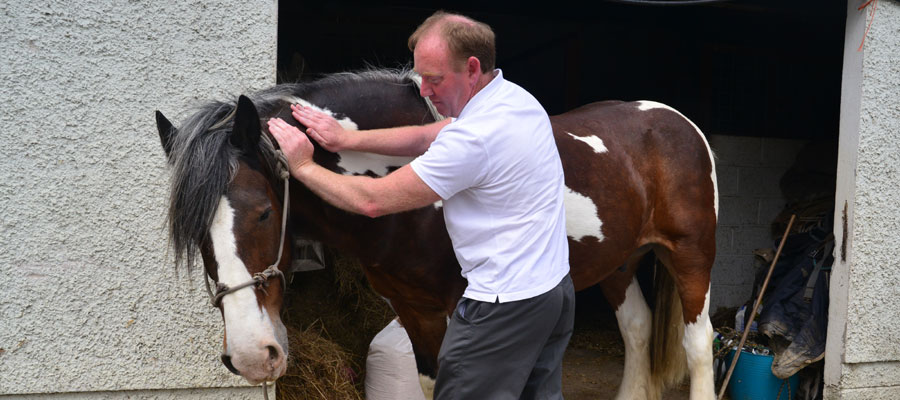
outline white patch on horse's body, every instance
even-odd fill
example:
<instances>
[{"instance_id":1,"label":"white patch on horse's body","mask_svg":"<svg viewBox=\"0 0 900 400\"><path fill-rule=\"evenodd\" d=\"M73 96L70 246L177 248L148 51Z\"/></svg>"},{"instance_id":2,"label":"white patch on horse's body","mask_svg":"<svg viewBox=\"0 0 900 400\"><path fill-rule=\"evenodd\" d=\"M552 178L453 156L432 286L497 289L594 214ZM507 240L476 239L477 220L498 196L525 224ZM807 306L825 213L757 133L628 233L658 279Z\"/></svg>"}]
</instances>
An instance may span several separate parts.
<instances>
[{"instance_id":1,"label":"white patch on horse's body","mask_svg":"<svg viewBox=\"0 0 900 400\"><path fill-rule=\"evenodd\" d=\"M314 109L335 118L341 127L348 130L358 130L358 125L349 118L345 117L338 120L335 115L331 110L317 106L304 99L297 97L286 97L282 100L293 104L297 104Z\"/></svg>"},{"instance_id":2,"label":"white patch on horse's body","mask_svg":"<svg viewBox=\"0 0 900 400\"><path fill-rule=\"evenodd\" d=\"M609 152L605 146L602 139L598 137L593 135L584 137L573 134L569 132L565 132L576 140L577 140L587 144L595 151L593 152L600 154Z\"/></svg>"},{"instance_id":3,"label":"white patch on horse's body","mask_svg":"<svg viewBox=\"0 0 900 400\"><path fill-rule=\"evenodd\" d=\"M669 110L677 114L689 122L706 146L710 160L711 166L711 179L713 183L714 193L714 205L716 214L718 217L719 197L717 183L717 177L715 165L714 155L710 146L705 136L696 124L677 110L667 105L657 102L644 100L646 101L638 101L638 110L645 111L653 109L664 109Z\"/></svg>"},{"instance_id":4,"label":"white patch on horse's body","mask_svg":"<svg viewBox=\"0 0 900 400\"><path fill-rule=\"evenodd\" d=\"M710 292L708 288L705 298L703 310L694 323L685 325L683 343L686 353L690 376L691 388L690 399L714 399L716 394L708 391L714 388L714 376L712 368L713 360L710 350L713 342L713 330L708 313L710 298Z\"/></svg>"},{"instance_id":5,"label":"white patch on horse's body","mask_svg":"<svg viewBox=\"0 0 900 400\"><path fill-rule=\"evenodd\" d=\"M434 396L434 389L436 380L428 376L424 375L420 373L419 376L419 383L422 389L425 400L432 400Z\"/></svg>"},{"instance_id":6,"label":"white patch on horse's body","mask_svg":"<svg viewBox=\"0 0 900 400\"><path fill-rule=\"evenodd\" d=\"M650 373L650 351L649 347L652 331L652 315L637 282L634 278L626 290L624 302L616 309L615 313L625 346L625 362L622 380L616 398L617 400L648 399L656 397L656 389L652 387Z\"/></svg>"},{"instance_id":7,"label":"white patch on horse's body","mask_svg":"<svg viewBox=\"0 0 900 400\"><path fill-rule=\"evenodd\" d=\"M599 242L604 240L604 236L602 232L602 222L598 215L598 210L596 204L588 197L577 192L566 186L564 194L564 200L566 216L566 226L567 236L576 241L580 241L587 237L594 237Z\"/></svg>"},{"instance_id":8,"label":"white patch on horse's body","mask_svg":"<svg viewBox=\"0 0 900 400\"><path fill-rule=\"evenodd\" d=\"M268 360L268 352L266 346L278 343L275 330L267 311L259 305L252 286L231 293L223 297L221 301L225 323L227 352L232 358L233 365L243 373L250 368L258 368L257 360ZM218 282L233 287L253 279L238 254L236 241L233 229L234 211L227 198L223 196L220 201L210 231L214 256L218 267L217 272ZM253 360L249 366L245 360ZM244 357L248 353L251 357Z\"/></svg>"},{"instance_id":9,"label":"white patch on horse's body","mask_svg":"<svg viewBox=\"0 0 900 400\"><path fill-rule=\"evenodd\" d=\"M407 164L412 161L413 157L392 156L388 156L365 152L349 151L341 151L337 153L339 157L338 166L344 170L344 175L361 175L369 171L379 176L385 176L391 171ZM292 97L285 100L295 104L299 104L324 113L335 118L341 127L347 130L358 130L358 125L348 117L337 119L334 113L328 109L319 107L301 98Z\"/></svg>"},{"instance_id":10,"label":"white patch on horse's body","mask_svg":"<svg viewBox=\"0 0 900 400\"><path fill-rule=\"evenodd\" d=\"M342 151L337 153L341 157L337 165L345 170L345 175L360 175L370 171L378 176L385 176L390 172L407 164L413 160L413 157L397 156L388 156L371 153L351 151Z\"/></svg>"}]
</instances>

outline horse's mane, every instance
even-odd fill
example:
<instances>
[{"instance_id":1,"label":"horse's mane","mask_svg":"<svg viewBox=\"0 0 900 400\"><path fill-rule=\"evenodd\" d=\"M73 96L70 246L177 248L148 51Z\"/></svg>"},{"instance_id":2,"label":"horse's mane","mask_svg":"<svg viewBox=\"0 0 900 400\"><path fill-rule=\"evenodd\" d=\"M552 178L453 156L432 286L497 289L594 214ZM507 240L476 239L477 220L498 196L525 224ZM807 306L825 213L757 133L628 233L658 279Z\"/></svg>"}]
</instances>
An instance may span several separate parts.
<instances>
[{"instance_id":1,"label":"horse's mane","mask_svg":"<svg viewBox=\"0 0 900 400\"><path fill-rule=\"evenodd\" d=\"M237 170L240 151L231 144L229 139L232 131L237 100L227 102L213 101L198 107L179 127L173 139L169 159L172 171L168 218L170 242L175 253L176 269L183 265L190 271L195 263L199 248L206 239L221 197L225 193ZM259 91L248 96L257 108L263 126L263 121L288 107L292 102L308 93L324 90L339 90L349 84L371 81L382 81L407 85L417 77L410 69L390 70L368 69L363 71L331 74L315 81L283 84ZM259 155L262 166L270 175L275 169L274 146L264 131L259 144Z\"/></svg>"}]
</instances>

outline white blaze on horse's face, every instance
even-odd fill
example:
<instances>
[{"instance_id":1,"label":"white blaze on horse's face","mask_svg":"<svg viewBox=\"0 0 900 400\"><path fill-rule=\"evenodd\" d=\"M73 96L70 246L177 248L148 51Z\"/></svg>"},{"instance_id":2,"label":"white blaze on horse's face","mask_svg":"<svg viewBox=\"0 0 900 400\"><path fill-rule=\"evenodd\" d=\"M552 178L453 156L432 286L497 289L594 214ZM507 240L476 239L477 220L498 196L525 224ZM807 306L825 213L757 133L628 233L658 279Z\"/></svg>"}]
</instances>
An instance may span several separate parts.
<instances>
[{"instance_id":1,"label":"white blaze on horse's face","mask_svg":"<svg viewBox=\"0 0 900 400\"><path fill-rule=\"evenodd\" d=\"M652 101L638 101L638 110L645 111L655 109L664 109L669 110L677 114L689 122L704 143L710 156L711 165L715 165L713 153L709 144L705 136L699 128L689 119L675 109L664 104ZM716 215L718 215L718 199L717 176L715 168L712 168L711 175L714 191L714 206Z\"/></svg>"},{"instance_id":2,"label":"white blaze on horse's face","mask_svg":"<svg viewBox=\"0 0 900 400\"><path fill-rule=\"evenodd\" d=\"M225 327L226 345L225 354L240 374L253 384L265 381L272 381L284 374L286 367L287 347L286 330L279 317L271 318L266 309L259 304L254 289L250 287L225 295L221 301ZM227 198L223 196L220 201L210 231L214 256L218 266L218 281L232 287L251 280L251 276L239 255L233 229L235 212Z\"/></svg>"}]
</instances>

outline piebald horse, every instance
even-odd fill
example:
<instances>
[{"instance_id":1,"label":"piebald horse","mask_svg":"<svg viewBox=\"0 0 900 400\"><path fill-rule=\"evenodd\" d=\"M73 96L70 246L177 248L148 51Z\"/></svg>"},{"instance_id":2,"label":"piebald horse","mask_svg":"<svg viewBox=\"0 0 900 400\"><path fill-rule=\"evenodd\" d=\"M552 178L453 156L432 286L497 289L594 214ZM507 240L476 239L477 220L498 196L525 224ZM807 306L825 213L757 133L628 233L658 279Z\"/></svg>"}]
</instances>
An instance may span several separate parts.
<instances>
[{"instance_id":1,"label":"piebald horse","mask_svg":"<svg viewBox=\"0 0 900 400\"><path fill-rule=\"evenodd\" d=\"M192 266L199 252L209 279L216 284L215 304L222 312L225 328L222 360L228 368L253 383L275 380L284 373L288 352L285 329L280 319L284 277L277 272L290 268L293 237L311 238L358 258L372 287L389 301L409 333L420 374L435 377L438 353L449 317L465 287L446 229L440 204L375 219L345 212L326 203L301 184L280 174L276 150L263 121L276 116L295 124L288 105L298 102L328 112L347 128L364 129L429 123L436 118L418 92L415 75L406 70L335 74L314 82L278 85L232 102L212 102L198 109L177 128L157 111L158 131L172 171L169 214L170 236L178 265ZM624 373L617 399L658 399L663 387L691 375L691 399L714 399L712 360L712 327L708 316L711 267L714 259L718 199L714 159L706 139L697 126L679 112L661 103L608 101L587 105L550 118L565 173L566 216L572 277L577 291L598 284L615 311L626 348ZM411 159L352 152L331 153L316 145L314 161L337 173L384 176ZM634 276L639 264L651 254L661 263L653 285L657 305L651 311Z\"/></svg>"}]
</instances>

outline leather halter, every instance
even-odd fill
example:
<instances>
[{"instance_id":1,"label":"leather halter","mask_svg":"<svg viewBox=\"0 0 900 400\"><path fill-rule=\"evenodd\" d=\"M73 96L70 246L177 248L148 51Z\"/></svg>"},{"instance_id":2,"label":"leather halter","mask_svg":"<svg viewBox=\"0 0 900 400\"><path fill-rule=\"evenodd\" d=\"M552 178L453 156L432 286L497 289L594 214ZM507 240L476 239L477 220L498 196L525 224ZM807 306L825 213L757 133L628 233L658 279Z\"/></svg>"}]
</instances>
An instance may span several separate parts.
<instances>
[{"instance_id":1,"label":"leather halter","mask_svg":"<svg viewBox=\"0 0 900 400\"><path fill-rule=\"evenodd\" d=\"M289 186L290 174L286 158L281 150L276 150L275 155L278 173L284 182L284 198L282 214L281 236L279 241L278 254L276 261L263 271L254 274L251 280L231 287L221 282L215 282L216 289L214 294L211 289L208 276L204 274L206 286L213 307L219 307L223 298L227 295L247 287L252 286L256 289L260 289L264 290L269 284L269 279L276 277L281 278L282 287L283 293L286 288L286 280L284 274L277 268L281 261L286 235L286 228L289 203Z\"/></svg>"}]
</instances>

